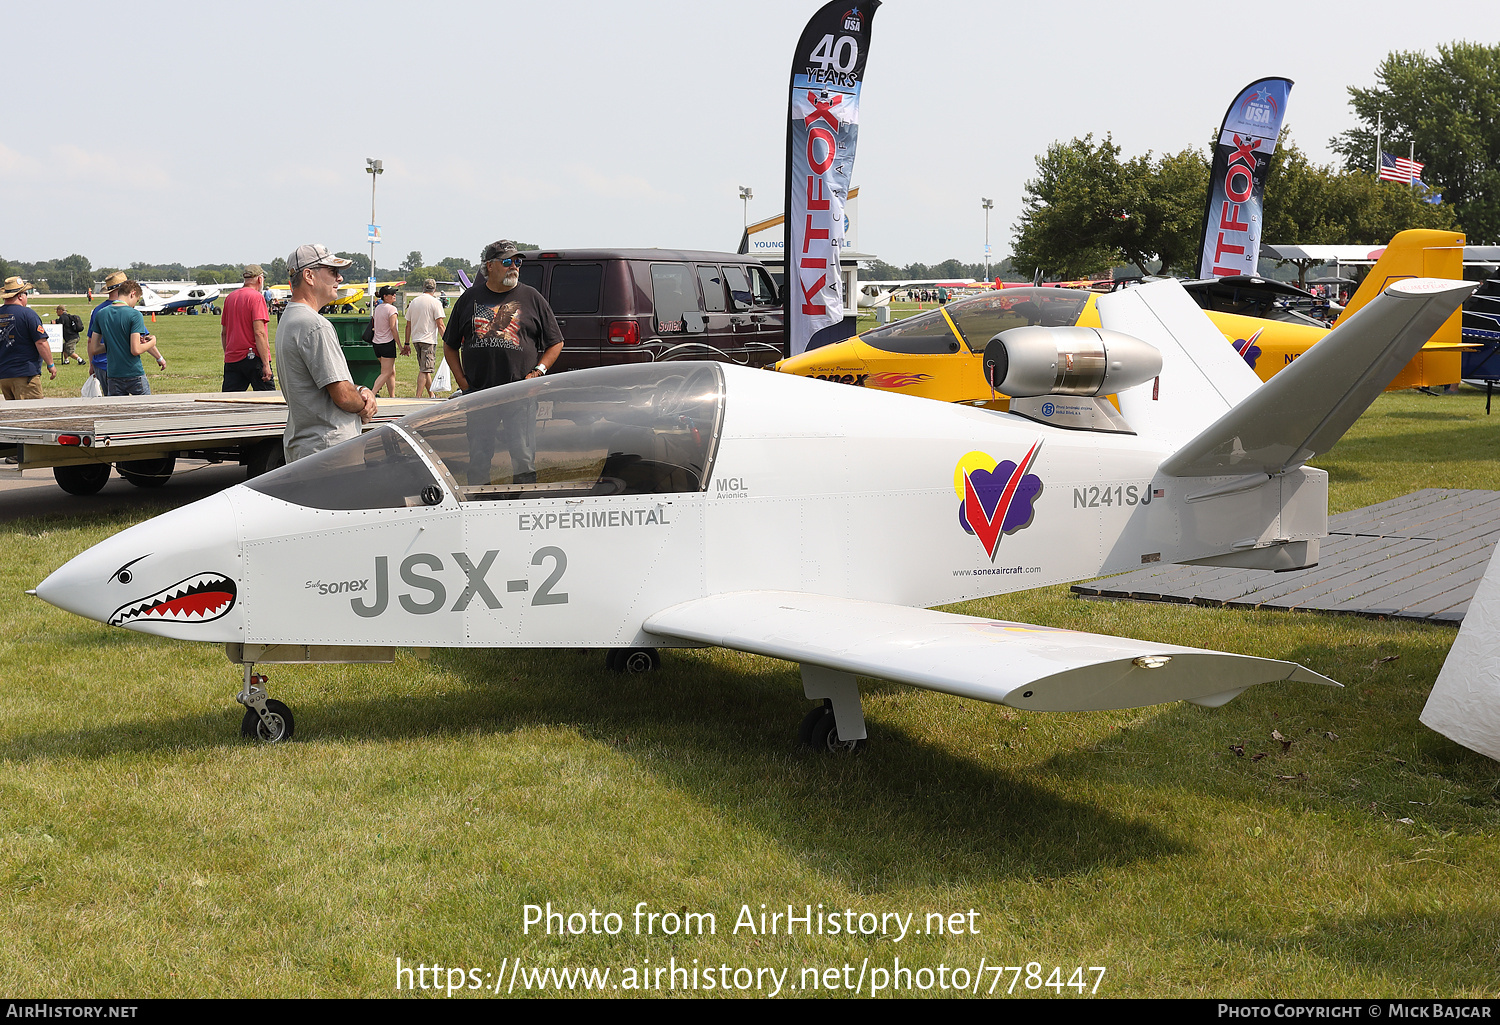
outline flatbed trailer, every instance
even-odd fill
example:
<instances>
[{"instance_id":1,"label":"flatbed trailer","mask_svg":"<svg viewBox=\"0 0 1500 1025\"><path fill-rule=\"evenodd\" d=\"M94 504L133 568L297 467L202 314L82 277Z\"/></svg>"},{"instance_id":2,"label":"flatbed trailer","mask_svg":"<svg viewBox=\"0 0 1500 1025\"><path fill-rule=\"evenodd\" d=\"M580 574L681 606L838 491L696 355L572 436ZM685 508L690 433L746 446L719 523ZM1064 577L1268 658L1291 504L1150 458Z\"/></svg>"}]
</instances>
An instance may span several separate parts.
<instances>
[{"instance_id":1,"label":"flatbed trailer","mask_svg":"<svg viewBox=\"0 0 1500 1025\"><path fill-rule=\"evenodd\" d=\"M249 478L284 464L281 438L288 420L285 402L280 392L253 392L240 395L219 393L0 401L0 459L14 459L3 467L11 471L52 467L57 484L72 495L96 494L107 483L112 465L132 485L158 487L171 478L178 457L246 465ZM380 412L366 429L423 409L440 399L380 399Z\"/></svg>"}]
</instances>

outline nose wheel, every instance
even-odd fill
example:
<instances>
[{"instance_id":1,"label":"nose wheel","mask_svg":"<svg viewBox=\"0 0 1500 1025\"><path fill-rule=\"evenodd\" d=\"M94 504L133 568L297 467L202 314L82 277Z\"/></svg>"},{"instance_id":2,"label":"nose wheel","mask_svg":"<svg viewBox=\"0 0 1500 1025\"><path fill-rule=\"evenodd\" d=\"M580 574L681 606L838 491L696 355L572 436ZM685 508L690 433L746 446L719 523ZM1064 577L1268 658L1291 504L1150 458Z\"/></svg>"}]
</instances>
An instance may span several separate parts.
<instances>
[{"instance_id":1,"label":"nose wheel","mask_svg":"<svg viewBox=\"0 0 1500 1025\"><path fill-rule=\"evenodd\" d=\"M277 743L290 740L294 733L294 721L291 711L283 702L266 697L267 676L253 672L253 666L246 663L244 673L244 686L235 699L246 707L246 712L241 724L242 737L268 743Z\"/></svg>"}]
</instances>

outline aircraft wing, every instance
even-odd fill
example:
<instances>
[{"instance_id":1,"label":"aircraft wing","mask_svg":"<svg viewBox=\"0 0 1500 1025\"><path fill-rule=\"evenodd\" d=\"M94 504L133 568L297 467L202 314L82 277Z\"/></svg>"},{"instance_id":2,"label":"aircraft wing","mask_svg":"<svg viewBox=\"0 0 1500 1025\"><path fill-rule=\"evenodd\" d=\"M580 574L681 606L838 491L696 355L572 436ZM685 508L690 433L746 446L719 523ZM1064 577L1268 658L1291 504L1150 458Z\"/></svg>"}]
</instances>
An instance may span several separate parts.
<instances>
[{"instance_id":1,"label":"aircraft wing","mask_svg":"<svg viewBox=\"0 0 1500 1025\"><path fill-rule=\"evenodd\" d=\"M709 596L668 608L646 619L645 630L663 637L710 644L1031 710L1067 711L1129 708L1180 700L1217 707L1254 684L1285 680L1340 685L1296 663L828 596L782 591L748 591Z\"/></svg>"}]
</instances>

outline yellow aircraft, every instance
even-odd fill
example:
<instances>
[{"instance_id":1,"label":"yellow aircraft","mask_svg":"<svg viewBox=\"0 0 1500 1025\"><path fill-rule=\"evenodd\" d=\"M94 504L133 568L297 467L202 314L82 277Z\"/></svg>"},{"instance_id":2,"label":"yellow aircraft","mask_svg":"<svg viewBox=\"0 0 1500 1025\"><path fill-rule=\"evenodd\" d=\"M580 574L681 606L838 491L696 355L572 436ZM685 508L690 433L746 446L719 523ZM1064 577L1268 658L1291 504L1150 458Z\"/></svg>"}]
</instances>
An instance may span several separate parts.
<instances>
[{"instance_id":1,"label":"yellow aircraft","mask_svg":"<svg viewBox=\"0 0 1500 1025\"><path fill-rule=\"evenodd\" d=\"M347 282L339 286L338 294L334 301L323 308L323 312L340 313L352 313L366 299L367 284L363 282ZM284 299L290 297L290 288L284 284L270 289L275 298ZM377 281L376 289L387 286L399 287L405 284L405 280Z\"/></svg>"},{"instance_id":2,"label":"yellow aircraft","mask_svg":"<svg viewBox=\"0 0 1500 1025\"><path fill-rule=\"evenodd\" d=\"M982 356L986 343L998 332L1023 325L1101 327L1096 305L1097 293L1053 285L998 289L938 307L778 362L774 369L793 374L943 400L1007 408L1008 398L997 395L983 375ZM1220 331L1265 382L1327 334L1329 328L1263 299L1267 295L1242 280L1239 288L1226 279L1187 287ZM1386 248L1339 317L1359 309L1394 280L1418 276L1461 279L1465 237L1459 232L1411 230L1399 233ZM1394 380L1387 390L1446 385L1460 380L1461 312L1455 312ZM1268 310L1270 317L1244 315L1233 310L1260 306Z\"/></svg>"}]
</instances>

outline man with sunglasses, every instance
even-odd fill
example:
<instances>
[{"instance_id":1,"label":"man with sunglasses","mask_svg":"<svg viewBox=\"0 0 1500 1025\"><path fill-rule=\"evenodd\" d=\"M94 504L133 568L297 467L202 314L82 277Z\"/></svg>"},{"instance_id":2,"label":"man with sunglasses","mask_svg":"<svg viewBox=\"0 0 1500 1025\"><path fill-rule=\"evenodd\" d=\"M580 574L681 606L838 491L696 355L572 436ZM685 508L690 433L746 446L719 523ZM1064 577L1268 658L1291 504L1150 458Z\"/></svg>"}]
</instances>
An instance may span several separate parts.
<instances>
[{"instance_id":1,"label":"man with sunglasses","mask_svg":"<svg viewBox=\"0 0 1500 1025\"><path fill-rule=\"evenodd\" d=\"M287 260L292 296L278 324L276 342L281 368L281 388L288 410L288 423L283 437L286 459L289 463L359 435L362 423L369 421L377 411L376 397L368 387L355 387L333 325L317 311L335 299L342 279L341 269L351 262L333 255L322 244L300 245Z\"/></svg>"},{"instance_id":2,"label":"man with sunglasses","mask_svg":"<svg viewBox=\"0 0 1500 1025\"><path fill-rule=\"evenodd\" d=\"M556 363L563 346L562 331L548 302L533 288L518 281L523 258L511 240L498 240L485 247L481 255L482 278L456 301L444 335L444 356L457 388L467 393L543 376ZM470 485L511 484L536 484L535 460L536 402L534 396L503 404L484 404L474 407L469 423L470 459L467 474ZM498 437L504 437L510 460L496 465L493 451Z\"/></svg>"},{"instance_id":3,"label":"man with sunglasses","mask_svg":"<svg viewBox=\"0 0 1500 1025\"><path fill-rule=\"evenodd\" d=\"M524 259L510 240L499 240L485 247L481 256L481 278L456 301L444 333L444 356L457 387L467 393L545 374L559 358L563 344L563 336L551 307L538 291L519 282L519 270Z\"/></svg>"}]
</instances>

